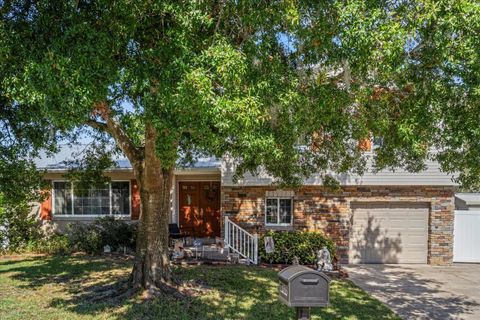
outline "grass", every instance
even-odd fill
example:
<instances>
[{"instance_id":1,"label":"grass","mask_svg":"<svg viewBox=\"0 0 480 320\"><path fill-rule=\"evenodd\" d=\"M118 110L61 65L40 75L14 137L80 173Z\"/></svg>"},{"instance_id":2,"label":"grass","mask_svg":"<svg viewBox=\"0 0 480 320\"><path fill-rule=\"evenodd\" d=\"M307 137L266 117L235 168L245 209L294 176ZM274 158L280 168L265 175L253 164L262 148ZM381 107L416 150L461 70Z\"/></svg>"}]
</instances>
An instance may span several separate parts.
<instances>
[{"instance_id":1,"label":"grass","mask_svg":"<svg viewBox=\"0 0 480 320\"><path fill-rule=\"evenodd\" d=\"M176 272L183 280L195 280L206 288L204 294L183 300L176 300L170 297L161 297L146 301L142 300L140 294L123 301L91 303L86 300L100 287L128 277L131 266L131 262L97 257L24 257L0 259L0 319L6 320L13 319L150 319L294 319L294 311L280 303L277 298L277 272L265 268L246 266L193 266L177 268ZM335 281L331 282L330 299L331 305L327 308L316 308L312 310L312 319L398 319L387 307L348 281Z\"/></svg>"}]
</instances>

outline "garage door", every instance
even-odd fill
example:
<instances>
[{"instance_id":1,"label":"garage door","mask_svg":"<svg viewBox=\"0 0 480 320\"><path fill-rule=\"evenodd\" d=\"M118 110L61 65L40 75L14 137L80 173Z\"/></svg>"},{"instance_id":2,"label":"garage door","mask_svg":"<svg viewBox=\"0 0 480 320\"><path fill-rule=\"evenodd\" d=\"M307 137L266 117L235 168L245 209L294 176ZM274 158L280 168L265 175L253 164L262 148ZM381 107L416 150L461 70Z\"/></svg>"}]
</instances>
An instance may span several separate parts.
<instances>
[{"instance_id":1,"label":"garage door","mask_svg":"<svg viewBox=\"0 0 480 320\"><path fill-rule=\"evenodd\" d=\"M429 203L394 202L384 203L380 202L358 203L352 203L353 219L350 240L349 263L427 263L427 254Z\"/></svg>"}]
</instances>

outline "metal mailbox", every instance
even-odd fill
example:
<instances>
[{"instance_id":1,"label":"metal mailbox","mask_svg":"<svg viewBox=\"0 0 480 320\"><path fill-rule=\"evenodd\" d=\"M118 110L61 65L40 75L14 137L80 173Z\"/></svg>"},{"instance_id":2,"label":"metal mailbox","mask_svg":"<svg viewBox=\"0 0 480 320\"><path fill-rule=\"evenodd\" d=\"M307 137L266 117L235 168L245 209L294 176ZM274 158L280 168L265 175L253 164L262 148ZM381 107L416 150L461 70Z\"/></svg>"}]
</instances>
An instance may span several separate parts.
<instances>
[{"instance_id":1,"label":"metal mailbox","mask_svg":"<svg viewBox=\"0 0 480 320\"><path fill-rule=\"evenodd\" d=\"M290 307L326 307L329 303L329 290L330 278L322 273L304 266L298 265L293 265L282 270L278 273L279 281L279 296L280 300Z\"/></svg>"}]
</instances>

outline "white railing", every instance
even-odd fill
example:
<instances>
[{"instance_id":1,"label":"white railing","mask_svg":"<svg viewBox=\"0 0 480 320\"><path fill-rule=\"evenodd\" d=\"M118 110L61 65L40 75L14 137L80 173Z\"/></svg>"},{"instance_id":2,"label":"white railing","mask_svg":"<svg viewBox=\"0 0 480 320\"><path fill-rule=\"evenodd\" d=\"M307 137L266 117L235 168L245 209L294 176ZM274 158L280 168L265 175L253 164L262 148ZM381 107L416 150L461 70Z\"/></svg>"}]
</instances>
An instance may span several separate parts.
<instances>
[{"instance_id":1,"label":"white railing","mask_svg":"<svg viewBox=\"0 0 480 320\"><path fill-rule=\"evenodd\" d=\"M234 252L247 259L249 263L258 264L258 235L256 234L252 235L242 228L233 222L227 217L225 217L224 231L224 235L225 245Z\"/></svg>"}]
</instances>

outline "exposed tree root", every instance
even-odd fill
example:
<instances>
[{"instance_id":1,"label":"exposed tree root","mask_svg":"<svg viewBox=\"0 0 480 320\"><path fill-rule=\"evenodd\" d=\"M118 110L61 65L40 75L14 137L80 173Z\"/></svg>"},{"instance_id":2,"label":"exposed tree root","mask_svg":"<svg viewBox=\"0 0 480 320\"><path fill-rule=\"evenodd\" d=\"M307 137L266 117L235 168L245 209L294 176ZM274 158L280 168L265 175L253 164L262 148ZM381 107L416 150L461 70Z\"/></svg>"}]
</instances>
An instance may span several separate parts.
<instances>
[{"instance_id":1,"label":"exposed tree root","mask_svg":"<svg viewBox=\"0 0 480 320\"><path fill-rule=\"evenodd\" d=\"M200 280L195 280L183 281L171 274L171 281L157 281L153 284L149 285L146 289L132 281L134 275L111 284L97 285L89 288L83 294L82 300L93 303L101 302L112 303L117 303L130 298L141 292L140 298L143 300L150 300L155 298L168 296L178 300L182 300L203 295L206 291L210 290L206 283Z\"/></svg>"},{"instance_id":2,"label":"exposed tree root","mask_svg":"<svg viewBox=\"0 0 480 320\"><path fill-rule=\"evenodd\" d=\"M125 279L120 281L113 284L104 285L96 287L90 289L88 294L86 295L85 300L89 302L98 302L102 301L109 302L116 302L122 300L127 299L133 296L137 291L138 293L138 288L130 287L128 279Z\"/></svg>"},{"instance_id":3,"label":"exposed tree root","mask_svg":"<svg viewBox=\"0 0 480 320\"><path fill-rule=\"evenodd\" d=\"M177 278L175 285L168 284L164 283L158 283L154 286L151 286L142 293L142 299L147 300L152 299L159 296L164 296L166 295L174 298L178 300L183 300L188 298L193 297L199 296L205 293L209 289L205 284L198 281L190 281L180 282Z\"/></svg>"},{"instance_id":4,"label":"exposed tree root","mask_svg":"<svg viewBox=\"0 0 480 320\"><path fill-rule=\"evenodd\" d=\"M158 297L172 297L177 300L187 301L191 298L203 295L204 293L210 289L205 285L196 281L189 281L176 285L171 285L163 283L159 283L146 289L141 293L140 298L145 301L151 300ZM135 296L140 292L141 288L137 286L132 286L130 282L126 279L114 284L110 284L91 288L88 292L83 294L82 300L91 303L97 303L102 302L110 304L118 304Z\"/></svg>"}]
</instances>

